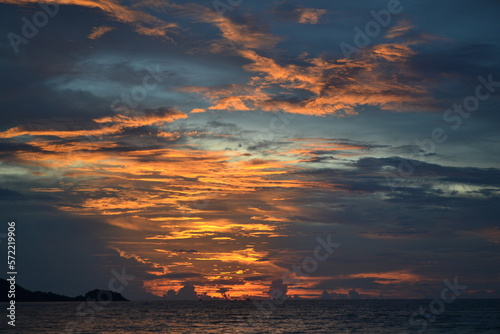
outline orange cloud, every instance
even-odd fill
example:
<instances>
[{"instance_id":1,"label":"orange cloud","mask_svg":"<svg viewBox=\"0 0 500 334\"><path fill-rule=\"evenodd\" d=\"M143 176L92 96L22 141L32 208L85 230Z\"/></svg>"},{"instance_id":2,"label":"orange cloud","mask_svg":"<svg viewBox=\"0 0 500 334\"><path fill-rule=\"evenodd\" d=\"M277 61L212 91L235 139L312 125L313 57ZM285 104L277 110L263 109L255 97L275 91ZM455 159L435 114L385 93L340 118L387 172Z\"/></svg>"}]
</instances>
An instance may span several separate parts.
<instances>
[{"instance_id":1,"label":"orange cloud","mask_svg":"<svg viewBox=\"0 0 500 334\"><path fill-rule=\"evenodd\" d=\"M403 36L411 30L411 29L415 27L409 21L405 20L402 20L398 22L398 24L391 28L384 37L389 39L394 38L402 37Z\"/></svg>"},{"instance_id":2,"label":"orange cloud","mask_svg":"<svg viewBox=\"0 0 500 334\"><path fill-rule=\"evenodd\" d=\"M92 28L92 32L91 33L88 37L90 39L96 39L101 37L108 32L109 32L115 29L115 28L112 27L103 26L99 27L96 27Z\"/></svg>"},{"instance_id":3,"label":"orange cloud","mask_svg":"<svg viewBox=\"0 0 500 334\"><path fill-rule=\"evenodd\" d=\"M112 123L121 125L125 128L132 128L149 125L160 125L164 123L172 122L178 119L183 119L188 117L187 115L181 112L173 110L166 108L162 108L158 109L146 109L139 113L135 113L130 116L118 114L114 116L110 117L104 117L99 119L95 119L94 122L99 123Z\"/></svg>"},{"instance_id":4,"label":"orange cloud","mask_svg":"<svg viewBox=\"0 0 500 334\"><path fill-rule=\"evenodd\" d=\"M249 22L236 22L225 16L220 15L215 11L210 8L190 3L187 5L176 5L172 4L171 7L195 16L199 21L209 23L214 25L220 30L221 34L222 40L213 41L209 48L214 52L219 52L234 48L249 48L254 49L269 48L273 47L282 39L267 32L263 28Z\"/></svg>"},{"instance_id":5,"label":"orange cloud","mask_svg":"<svg viewBox=\"0 0 500 334\"><path fill-rule=\"evenodd\" d=\"M302 9L296 9L299 14L299 18L298 22L304 24L317 24L319 21L320 17L326 13L326 10L324 9L304 8L300 8Z\"/></svg>"},{"instance_id":6,"label":"orange cloud","mask_svg":"<svg viewBox=\"0 0 500 334\"><path fill-rule=\"evenodd\" d=\"M118 252L119 256L123 258L129 259L133 259L142 264L145 264L150 266L155 270L153 271L149 271L148 273L155 275L162 275L166 274L170 272L166 265L165 266L150 260L151 259L144 258L138 255L134 254L130 254L116 247L109 247L111 248Z\"/></svg>"},{"instance_id":7,"label":"orange cloud","mask_svg":"<svg viewBox=\"0 0 500 334\"><path fill-rule=\"evenodd\" d=\"M356 106L374 105L383 109L402 110L413 105L425 108L429 101L424 88L415 83L407 83L397 80L395 76L388 74L394 70L403 74L407 70L405 63L415 52L406 46L395 44L376 45L362 52L364 56L356 60L343 60L329 61L319 58L308 59L309 65L279 65L275 60L262 56L251 50L241 50L240 54L253 62L243 67L248 71L260 73L260 76L253 78L248 88L238 87L223 89L197 89L215 103L208 109L217 110L253 110L276 111L280 110L291 113L320 116L331 115L356 114ZM302 91L310 91L309 96L301 99L280 100L266 90L272 86L282 90L284 95ZM389 72L386 67L392 68Z\"/></svg>"},{"instance_id":8,"label":"orange cloud","mask_svg":"<svg viewBox=\"0 0 500 334\"><path fill-rule=\"evenodd\" d=\"M4 3L16 5L22 5L40 3L64 5L72 5L98 9L104 12L111 18L119 22L127 23L134 27L135 31L140 34L157 37L161 37L167 39L171 39L169 35L175 31L173 30L179 27L174 23L167 23L154 16L142 11L131 9L115 0L59 0L55 1L47 0L0 0L0 3ZM94 29L92 33L94 35Z\"/></svg>"},{"instance_id":9,"label":"orange cloud","mask_svg":"<svg viewBox=\"0 0 500 334\"><path fill-rule=\"evenodd\" d=\"M277 227L272 225L251 223L241 224L234 223L226 219L218 219L211 221L201 221L189 222L181 224L180 222L174 226L170 225L162 225L169 230L168 234L152 236L147 238L150 240L169 240L184 239L199 238L209 236L215 236L216 234L227 233L236 236L246 236L250 237L254 235L260 235L264 234L271 235L273 231L277 229Z\"/></svg>"},{"instance_id":10,"label":"orange cloud","mask_svg":"<svg viewBox=\"0 0 500 334\"><path fill-rule=\"evenodd\" d=\"M410 46L424 42L432 38L423 35L401 42L384 43L361 49L353 59L328 59L321 57L306 59L301 58L299 62L283 64L272 58L262 55L258 49L267 47L269 39L259 39L259 43L249 41L250 36L243 37L233 32L224 35L225 39L233 42L237 41L235 49L238 54L251 62L243 66L244 70L257 74L245 85L230 85L222 87L185 87L184 91L201 94L213 102L208 110L260 110L273 112L282 110L289 113L321 116L334 115L357 114L356 108L362 106L376 106L382 109L398 111L419 109L427 110L431 108L432 101L426 89L421 83L423 78L412 70L409 61L417 52ZM404 21L389 33L386 38L394 38L402 36L413 27ZM219 17L218 20L225 20L216 24L234 27L231 22Z\"/></svg>"},{"instance_id":11,"label":"orange cloud","mask_svg":"<svg viewBox=\"0 0 500 334\"><path fill-rule=\"evenodd\" d=\"M134 113L129 116L120 114L113 116L93 120L94 123L101 124L108 124L92 129L70 130L63 130L49 129L50 124L46 124L29 126L21 126L15 127L0 133L0 138L10 138L23 135L38 136L53 136L61 138L73 138L82 136L95 137L119 133L127 128L134 128L149 125L157 125L189 117L181 112L165 108L155 109L146 109L139 113Z\"/></svg>"}]
</instances>

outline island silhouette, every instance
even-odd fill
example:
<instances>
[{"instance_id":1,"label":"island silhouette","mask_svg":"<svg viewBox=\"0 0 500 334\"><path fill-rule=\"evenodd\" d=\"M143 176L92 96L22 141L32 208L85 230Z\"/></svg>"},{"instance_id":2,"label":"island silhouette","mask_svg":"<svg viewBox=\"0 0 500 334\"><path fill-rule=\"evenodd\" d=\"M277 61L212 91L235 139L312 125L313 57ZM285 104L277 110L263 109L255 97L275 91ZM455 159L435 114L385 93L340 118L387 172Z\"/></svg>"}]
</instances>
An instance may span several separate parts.
<instances>
[{"instance_id":1,"label":"island silhouette","mask_svg":"<svg viewBox=\"0 0 500 334\"><path fill-rule=\"evenodd\" d=\"M125 298L119 293L108 290L95 289L88 292L84 295L80 295L75 297L70 297L50 292L32 291L26 289L16 284L15 287L15 302L57 302L80 301L95 300L104 296L109 296L109 301L130 301ZM0 278L0 291L7 292L9 289L10 284L6 279ZM0 302L7 302L10 300L7 295L7 293L2 293L0 296Z\"/></svg>"}]
</instances>

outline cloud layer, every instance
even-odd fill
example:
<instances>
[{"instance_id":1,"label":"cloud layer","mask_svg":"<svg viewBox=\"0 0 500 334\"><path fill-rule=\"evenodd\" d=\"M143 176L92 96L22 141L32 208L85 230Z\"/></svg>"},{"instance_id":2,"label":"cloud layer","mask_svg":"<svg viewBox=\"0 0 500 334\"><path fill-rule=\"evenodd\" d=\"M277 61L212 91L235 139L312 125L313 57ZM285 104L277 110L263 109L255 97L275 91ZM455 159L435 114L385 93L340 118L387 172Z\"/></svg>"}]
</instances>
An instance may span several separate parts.
<instances>
[{"instance_id":1,"label":"cloud layer","mask_svg":"<svg viewBox=\"0 0 500 334\"><path fill-rule=\"evenodd\" d=\"M498 263L500 172L497 101L500 46L488 23L499 6L491 3L484 9L459 1L445 9L469 23L470 33L428 12L426 6L415 3L346 59L339 46L342 42L354 45L355 27L364 28L379 3L314 4L310 3L245 3L220 15L205 2L181 3L157 1L74 1L59 1L61 11L26 44L21 44L17 55L7 43L2 44L0 99L4 113L0 130L0 199L3 220L16 219L32 248L24 250L26 272L38 272L19 283L29 288L71 294L69 282L54 282L50 273L64 271L65 276L92 288L109 280L109 270L125 267L137 278L126 293L141 299L163 296L168 299L221 298L267 298L276 289L290 296L336 298L436 298L444 279L457 277L470 287L463 297L498 297ZM34 1L1 0L6 33L21 31L23 8L39 10ZM479 76L492 75L488 98L470 115L453 107L475 93ZM306 276L293 269L308 266L318 246L318 237L328 237L342 245ZM454 117L461 117L462 126L457 129L442 116L450 107ZM439 129L448 136L429 150L429 141Z\"/></svg>"}]
</instances>

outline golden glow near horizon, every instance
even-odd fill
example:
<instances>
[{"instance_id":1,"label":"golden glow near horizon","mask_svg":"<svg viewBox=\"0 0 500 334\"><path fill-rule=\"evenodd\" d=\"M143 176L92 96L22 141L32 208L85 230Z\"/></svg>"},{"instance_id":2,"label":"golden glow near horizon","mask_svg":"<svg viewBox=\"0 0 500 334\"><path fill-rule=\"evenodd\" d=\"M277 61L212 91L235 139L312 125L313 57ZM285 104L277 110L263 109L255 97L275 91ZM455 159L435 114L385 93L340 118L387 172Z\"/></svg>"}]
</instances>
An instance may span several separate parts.
<instances>
[{"instance_id":1,"label":"golden glow near horizon","mask_svg":"<svg viewBox=\"0 0 500 334\"><path fill-rule=\"evenodd\" d=\"M287 226L298 219L287 216L301 214L301 208L286 202L300 196L300 188L335 192L335 186L311 180L306 177L294 176L293 172L301 170L299 156L307 155L307 146L311 150L319 149L316 145L306 144L299 150L290 150L265 158L255 158L250 154L237 154L233 151L210 151L174 144L167 148L153 150L137 148L121 154L106 153L106 149L118 147L119 143L109 138L93 142L81 141L82 130L66 131L45 130L41 133L30 131L31 142L43 151L36 153L20 153L17 158L24 163L26 170L40 178L46 177L51 170L58 170L60 177L58 186L30 188L34 192L62 193L78 199L78 203L59 202L58 209L77 215L100 216L109 224L146 235L142 245L139 239L130 250L126 244L112 244L122 257L135 260L152 268L148 273L155 276L196 271L200 275L193 277L151 279L144 283L148 292L160 295L171 289L178 290L187 282L196 282L203 276L204 283L197 291L212 296L220 296L216 291L222 287L229 288L231 297L266 296L270 279L287 269L275 264L276 258L270 258L270 251L258 250L269 243L269 238L288 238ZM48 133L69 139L62 144L58 140L38 139ZM266 281L244 281L243 273L245 277L266 276ZM333 150L363 149L333 144ZM192 252L175 252L166 248L173 248L197 250ZM153 253L149 241L158 243ZM320 149L328 149L328 143L320 144ZM26 131L20 130L19 135L27 135ZM131 119L126 122L136 124ZM4 133L13 133L12 129Z\"/></svg>"},{"instance_id":2,"label":"golden glow near horizon","mask_svg":"<svg viewBox=\"0 0 500 334\"><path fill-rule=\"evenodd\" d=\"M147 273L158 277L171 274L170 278L152 278L144 282L145 290L160 297L170 290L178 290L188 282L192 282L199 293L214 297L222 297L217 291L222 287L229 289L230 298L266 297L270 281L289 269L275 263L288 256L281 250L282 257L264 250L271 238L285 238L293 235L286 229L298 219L291 217L305 214L300 206L288 203L301 196L300 189L316 189L320 191L336 191L334 186L294 176L291 172L300 170L300 160L280 161L270 156L266 159L256 159L248 154L233 162L234 152L190 150L175 147L158 150L138 150L117 156L103 153L99 148L116 147L110 140L99 142L91 150L79 151L78 139L73 143L65 143L60 150L47 140L33 143L52 153L40 153L30 158L32 168L37 168L44 178L43 172L56 168L60 171L62 188L31 188L32 192L64 192L70 195L84 195L77 205L60 204L59 209L77 215L102 216L107 223L146 235L143 243L139 240L132 246L118 243L114 247L123 258L132 259L151 268ZM297 140L300 148L278 153L289 157L310 156L307 152L321 150L359 151L364 148L334 144ZM304 279L292 293L304 296L319 295L321 291L312 287L320 281ZM257 281L246 281L246 277L266 277ZM78 160L68 160L72 153L77 153ZM66 189L72 181L78 179L78 184ZM157 242L152 252L150 242ZM182 274L196 272L194 277ZM176 251L172 249L196 250L190 251Z\"/></svg>"},{"instance_id":3,"label":"golden glow near horizon","mask_svg":"<svg viewBox=\"0 0 500 334\"><path fill-rule=\"evenodd\" d=\"M57 187L53 184L31 188L30 192L60 194L57 209L76 215L100 217L105 223L125 229L133 242L109 241L110 246L123 258L130 259L149 268L144 272L152 277L144 281L144 287L147 292L163 297L170 289L177 291L188 283L195 285L197 293L213 297L221 297L220 288L229 289L225 296L230 298L267 297L271 280L278 279L291 268L284 263L299 263L309 254L307 250L299 253L290 249L270 248L270 244L295 236L293 225L304 223L303 219L312 213L309 203L301 204L302 193L344 193L345 189L340 188L332 182L321 182L302 172L310 161L326 155L334 154L338 157L363 155L370 151L370 147L321 138L290 138L283 150L266 153L266 157L255 157L250 153L240 153L233 150L208 150L197 147L197 133L178 134L184 141L181 145L174 142L163 148L150 149L137 146L119 154L111 151L121 145L114 131L100 131L100 140L88 142L81 137L87 130L28 130L18 127L4 132L4 136L25 136L33 146L40 148L39 152L18 152L16 159L24 172L39 180L50 178L50 173L58 171ZM284 282L290 286L288 294L306 297L318 297L323 290L317 287L325 279L372 279L379 284L414 282L417 278L426 279L407 272L372 273L368 272L343 277L335 275L315 278L291 276ZM131 116L102 119L98 122L138 125L162 120L162 125L185 117L173 111L171 116L151 117L137 116L137 122ZM377 297L378 291L361 291L368 296ZM326 227L325 223L311 221L307 224ZM346 294L350 289L338 288L335 293ZM47 139L47 133L56 139Z\"/></svg>"}]
</instances>

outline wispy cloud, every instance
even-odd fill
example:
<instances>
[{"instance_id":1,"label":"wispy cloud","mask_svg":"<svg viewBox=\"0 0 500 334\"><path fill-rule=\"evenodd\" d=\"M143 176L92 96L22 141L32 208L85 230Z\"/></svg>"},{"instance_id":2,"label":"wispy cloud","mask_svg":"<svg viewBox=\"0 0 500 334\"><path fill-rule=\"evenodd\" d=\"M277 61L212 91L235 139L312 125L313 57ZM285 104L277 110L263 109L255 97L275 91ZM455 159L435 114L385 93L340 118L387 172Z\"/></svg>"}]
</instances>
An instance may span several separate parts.
<instances>
[{"instance_id":1,"label":"wispy cloud","mask_svg":"<svg viewBox=\"0 0 500 334\"><path fill-rule=\"evenodd\" d=\"M166 108L154 109L146 109L140 112L133 112L129 115L119 115L97 119L93 120L92 129L86 129L71 130L65 129L56 129L50 128L50 123L34 125L28 125L15 127L0 133L0 138L9 138L26 135L33 136L53 136L61 138L72 138L84 136L99 136L119 133L124 130L130 128L135 128L148 125L156 125L171 122L177 119L187 118L187 114Z\"/></svg>"},{"instance_id":2,"label":"wispy cloud","mask_svg":"<svg viewBox=\"0 0 500 334\"><path fill-rule=\"evenodd\" d=\"M298 22L304 24L315 24L319 23L320 17L328 11L324 9L304 8L299 8L301 9L296 9L299 14Z\"/></svg>"},{"instance_id":3,"label":"wispy cloud","mask_svg":"<svg viewBox=\"0 0 500 334\"><path fill-rule=\"evenodd\" d=\"M72 5L98 9L104 12L112 19L116 21L125 23L130 25L140 34L168 39L171 39L170 35L178 28L178 25L174 23L168 23L152 15L140 10L131 9L125 5L120 4L119 1L109 0L59 0L56 4L63 5ZM42 3L54 3L54 1L46 0L0 0L0 3L19 5ZM91 35L94 34L94 29Z\"/></svg>"},{"instance_id":4,"label":"wispy cloud","mask_svg":"<svg viewBox=\"0 0 500 334\"><path fill-rule=\"evenodd\" d=\"M87 37L90 39L97 39L101 37L105 34L115 29L116 28L105 26L101 26L99 27L95 27L93 28L91 34Z\"/></svg>"},{"instance_id":5,"label":"wispy cloud","mask_svg":"<svg viewBox=\"0 0 500 334\"><path fill-rule=\"evenodd\" d=\"M283 111L291 113L318 116L356 114L356 108L367 106L375 106L382 109L400 111L432 108L432 102L428 96L428 91L422 83L423 78L411 68L409 61L417 52L407 45L396 43L385 43L366 48L357 56L351 60L343 59L327 59L323 57L304 59L287 64L282 64L277 60L250 49L239 49L238 53L252 63L243 66L246 71L256 73L247 86L239 85L209 88L205 87L191 87L184 90L202 93L214 103L209 109L218 110L246 110Z\"/></svg>"}]
</instances>

